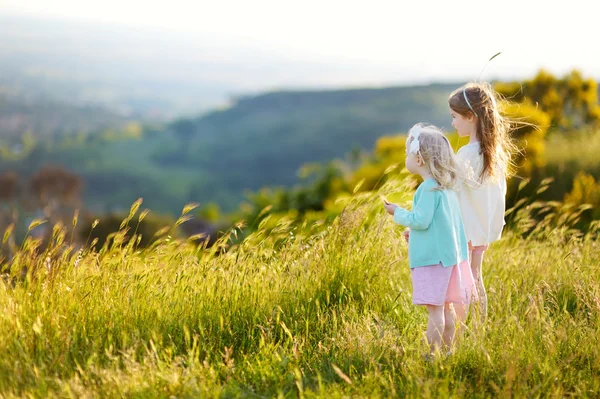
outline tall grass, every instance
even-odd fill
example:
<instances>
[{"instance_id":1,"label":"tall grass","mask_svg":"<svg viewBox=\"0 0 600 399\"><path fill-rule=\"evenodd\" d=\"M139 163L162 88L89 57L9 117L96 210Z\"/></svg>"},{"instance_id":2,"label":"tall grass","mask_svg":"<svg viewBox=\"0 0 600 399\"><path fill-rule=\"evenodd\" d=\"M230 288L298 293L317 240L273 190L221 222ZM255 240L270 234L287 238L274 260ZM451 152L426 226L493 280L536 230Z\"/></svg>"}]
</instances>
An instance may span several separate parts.
<instances>
[{"instance_id":1,"label":"tall grass","mask_svg":"<svg viewBox=\"0 0 600 399\"><path fill-rule=\"evenodd\" d=\"M452 356L429 363L421 359L427 348L424 337L426 311L411 304L407 250L398 228L383 211L377 194L360 192L349 200L343 212L329 226L318 223L300 228L284 217L270 230L261 229L240 241L235 239L239 224L209 249L172 239L165 230L149 249L137 249L135 239L124 240L135 219L133 213L105 246L75 252L59 233L45 252L36 251L33 240L23 245L0 287L0 395L6 397L407 397L479 397L502 396L531 397L600 396L600 244L597 225L584 235L569 229L568 221L536 229L526 208L515 211L517 222L487 253L484 265L491 314L483 329L472 330L470 322L461 345ZM410 200L402 183L389 182L381 190L401 204Z\"/></svg>"}]
</instances>

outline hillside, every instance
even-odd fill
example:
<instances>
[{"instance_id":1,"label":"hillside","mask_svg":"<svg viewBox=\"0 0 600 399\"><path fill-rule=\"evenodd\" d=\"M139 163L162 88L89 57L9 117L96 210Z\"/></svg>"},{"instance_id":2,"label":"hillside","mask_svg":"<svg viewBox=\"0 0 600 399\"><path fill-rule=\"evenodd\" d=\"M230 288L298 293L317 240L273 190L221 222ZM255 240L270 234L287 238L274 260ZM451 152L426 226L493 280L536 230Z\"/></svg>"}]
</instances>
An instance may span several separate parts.
<instances>
[{"instance_id":1,"label":"hillside","mask_svg":"<svg viewBox=\"0 0 600 399\"><path fill-rule=\"evenodd\" d=\"M21 160L0 162L0 170L14 169L24 176L29 175L46 163L61 164L82 176L85 182L85 204L101 211L126 208L141 195L151 209L163 212L177 213L186 202L216 202L225 210L234 209L243 198L245 190L256 190L264 186L291 186L298 182L297 171L306 162L325 162L337 157L342 157L354 149L369 151L380 136L405 131L417 121L426 121L448 128L450 123L447 111L447 96L459 83L423 86L322 91L283 91L236 99L231 107L211 112L194 119L182 119L160 128L146 128L137 138L115 134L103 139L89 138L64 145L58 143L41 145Z\"/></svg>"},{"instance_id":2,"label":"hillside","mask_svg":"<svg viewBox=\"0 0 600 399\"><path fill-rule=\"evenodd\" d=\"M0 91L0 124L1 140L4 144L13 145L21 142L24 133L28 133L37 140L60 140L63 136L81 133L91 133L108 129L117 129L122 127L127 123L128 119L122 115L99 106L70 104L39 96L33 97L8 93Z\"/></svg>"}]
</instances>

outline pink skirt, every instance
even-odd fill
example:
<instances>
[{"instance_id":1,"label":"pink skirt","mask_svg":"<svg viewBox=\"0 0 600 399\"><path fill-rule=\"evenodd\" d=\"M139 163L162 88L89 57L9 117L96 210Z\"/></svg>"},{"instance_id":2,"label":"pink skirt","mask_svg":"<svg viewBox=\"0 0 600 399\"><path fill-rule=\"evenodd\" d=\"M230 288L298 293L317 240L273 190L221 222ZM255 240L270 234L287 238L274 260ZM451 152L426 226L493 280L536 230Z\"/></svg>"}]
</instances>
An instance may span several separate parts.
<instances>
[{"instance_id":1,"label":"pink skirt","mask_svg":"<svg viewBox=\"0 0 600 399\"><path fill-rule=\"evenodd\" d=\"M412 268L411 273L413 289L413 304L422 305L432 305L441 306L448 302L466 304L470 303L477 295L473 277L469 262L465 260L457 265L447 267L443 267L442 264Z\"/></svg>"}]
</instances>

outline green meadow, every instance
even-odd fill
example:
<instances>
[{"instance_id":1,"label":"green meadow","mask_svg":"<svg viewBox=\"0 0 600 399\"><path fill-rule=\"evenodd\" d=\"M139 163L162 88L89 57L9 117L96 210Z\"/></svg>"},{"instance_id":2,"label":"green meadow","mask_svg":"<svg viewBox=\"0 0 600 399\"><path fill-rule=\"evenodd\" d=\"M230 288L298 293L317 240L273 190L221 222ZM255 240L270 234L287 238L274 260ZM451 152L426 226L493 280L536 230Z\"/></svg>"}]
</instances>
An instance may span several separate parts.
<instances>
[{"instance_id":1,"label":"green meadow","mask_svg":"<svg viewBox=\"0 0 600 399\"><path fill-rule=\"evenodd\" d=\"M285 216L242 237L243 224L236 225L210 248L174 238L164 229L148 248L137 247L136 227L145 214L135 202L120 231L99 249L93 242L77 251L65 229L55 226L50 245L42 251L31 236L17 250L11 267L0 283L0 397L100 398L107 397L155 398L298 397L304 398L383 397L599 397L600 393L600 226L594 221L585 234L573 228L581 214L581 209L534 201L520 208L509 210L510 224L501 240L492 245L483 262L491 315L483 325L468 318L465 334L451 356L425 362L422 356L428 350L425 340L426 310L412 305L407 249L398 226L384 213L377 192L357 192L341 201L342 211L329 224L322 221L298 224ZM409 203L414 181L394 176L378 190L400 203ZM195 205L189 205L175 224L185 221ZM10 231L4 236L3 245L8 245Z\"/></svg>"}]
</instances>

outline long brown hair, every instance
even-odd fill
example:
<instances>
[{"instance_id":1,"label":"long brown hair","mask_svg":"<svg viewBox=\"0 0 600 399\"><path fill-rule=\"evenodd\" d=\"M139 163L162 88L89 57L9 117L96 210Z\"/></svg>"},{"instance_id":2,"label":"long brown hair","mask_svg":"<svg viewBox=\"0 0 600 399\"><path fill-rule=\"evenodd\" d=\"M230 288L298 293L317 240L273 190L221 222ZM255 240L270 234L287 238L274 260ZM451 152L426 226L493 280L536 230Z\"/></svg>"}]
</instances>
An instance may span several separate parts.
<instances>
[{"instance_id":1,"label":"long brown hair","mask_svg":"<svg viewBox=\"0 0 600 399\"><path fill-rule=\"evenodd\" d=\"M483 165L480 176L478 178L480 182L490 179L496 179L507 173L511 173L514 168L511 158L513 154L519 150L512 141L509 135L511 127L511 122L500 114L495 92L489 83L475 83L471 82L457 89L451 94L448 101L451 109L463 116L473 115L476 119L476 138L480 142Z\"/></svg>"}]
</instances>

